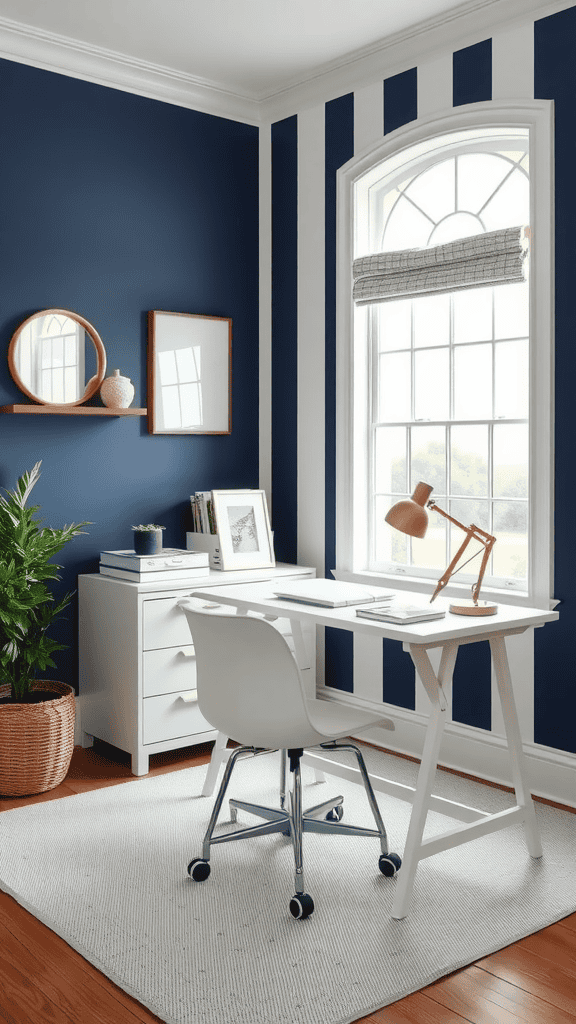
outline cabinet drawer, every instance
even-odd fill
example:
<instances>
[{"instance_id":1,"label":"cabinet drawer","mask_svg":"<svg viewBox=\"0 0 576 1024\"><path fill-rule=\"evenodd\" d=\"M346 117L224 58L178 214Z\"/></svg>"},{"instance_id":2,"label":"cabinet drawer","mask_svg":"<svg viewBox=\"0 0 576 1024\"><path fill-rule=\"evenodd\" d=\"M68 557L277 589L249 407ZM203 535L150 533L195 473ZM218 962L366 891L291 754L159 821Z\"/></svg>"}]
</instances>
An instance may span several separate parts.
<instances>
[{"instance_id":1,"label":"cabinet drawer","mask_svg":"<svg viewBox=\"0 0 576 1024\"><path fill-rule=\"evenodd\" d=\"M193 644L180 647L145 651L143 655L143 697L146 698L162 694L175 693L196 688L196 663Z\"/></svg>"},{"instance_id":2,"label":"cabinet drawer","mask_svg":"<svg viewBox=\"0 0 576 1024\"><path fill-rule=\"evenodd\" d=\"M190 646L192 638L186 617L177 604L186 595L182 593L174 597L147 600L143 602L143 651L160 650L175 647L182 648ZM315 628L305 623L302 627L304 641L310 659L315 658ZM293 650L290 619L279 617L269 621L285 636ZM228 605L221 605L222 611L229 614L234 610ZM167 692L162 690L155 692Z\"/></svg>"},{"instance_id":3,"label":"cabinet drawer","mask_svg":"<svg viewBox=\"0 0 576 1024\"><path fill-rule=\"evenodd\" d=\"M143 650L149 650L190 645L192 641L190 631L186 617L182 610L178 607L178 602L188 595L183 592L173 597L147 600L143 602Z\"/></svg>"},{"instance_id":4,"label":"cabinet drawer","mask_svg":"<svg viewBox=\"0 0 576 1024\"><path fill-rule=\"evenodd\" d=\"M150 697L143 699L143 732L142 743L149 744L214 731L201 714L196 700L187 703L183 698L188 696L195 691L191 689L180 694L174 693Z\"/></svg>"}]
</instances>

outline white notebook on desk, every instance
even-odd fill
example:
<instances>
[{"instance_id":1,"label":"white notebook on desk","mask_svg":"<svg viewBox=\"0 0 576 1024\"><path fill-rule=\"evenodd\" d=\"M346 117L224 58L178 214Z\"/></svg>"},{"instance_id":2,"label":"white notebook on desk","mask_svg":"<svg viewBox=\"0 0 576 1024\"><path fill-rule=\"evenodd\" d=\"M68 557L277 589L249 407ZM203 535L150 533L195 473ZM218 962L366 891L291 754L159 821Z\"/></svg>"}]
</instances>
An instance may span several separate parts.
<instances>
[{"instance_id":1,"label":"white notebook on desk","mask_svg":"<svg viewBox=\"0 0 576 1024\"><path fill-rule=\"evenodd\" d=\"M280 598L303 603L333 608L376 602L381 603L394 597L396 593L377 587L368 587L364 585L326 579L306 579L299 581L293 581L283 584L281 588L275 591L275 596Z\"/></svg>"},{"instance_id":2,"label":"white notebook on desk","mask_svg":"<svg viewBox=\"0 0 576 1024\"><path fill-rule=\"evenodd\" d=\"M445 611L439 608L434 609L427 605L407 604L391 601L385 603L381 603L365 609L358 609L356 613L358 616L376 621L383 621L400 624L408 624L414 622L437 619L445 617Z\"/></svg>"}]
</instances>

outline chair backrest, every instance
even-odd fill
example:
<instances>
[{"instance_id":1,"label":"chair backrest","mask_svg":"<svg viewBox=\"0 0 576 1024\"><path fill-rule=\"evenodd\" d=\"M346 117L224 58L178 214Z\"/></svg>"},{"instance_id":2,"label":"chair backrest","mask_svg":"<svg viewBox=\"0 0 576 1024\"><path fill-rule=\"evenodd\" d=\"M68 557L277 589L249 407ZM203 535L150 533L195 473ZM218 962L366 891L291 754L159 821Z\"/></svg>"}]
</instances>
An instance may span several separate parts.
<instances>
[{"instance_id":1,"label":"chair backrest","mask_svg":"<svg viewBox=\"0 0 576 1024\"><path fill-rule=\"evenodd\" d=\"M196 654L198 701L201 713L214 728L244 745L277 748L301 747L318 741L306 711L306 698L300 671L285 639L270 622L248 615L199 610L187 599L178 602L188 620Z\"/></svg>"}]
</instances>

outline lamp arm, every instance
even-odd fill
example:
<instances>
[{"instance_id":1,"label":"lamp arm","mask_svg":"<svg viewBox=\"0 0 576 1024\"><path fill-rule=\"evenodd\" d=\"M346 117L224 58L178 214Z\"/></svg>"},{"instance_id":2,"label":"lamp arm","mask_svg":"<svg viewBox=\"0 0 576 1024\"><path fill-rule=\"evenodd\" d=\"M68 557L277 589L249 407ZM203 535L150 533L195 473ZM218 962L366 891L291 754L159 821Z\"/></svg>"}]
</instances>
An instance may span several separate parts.
<instances>
[{"instance_id":1,"label":"lamp arm","mask_svg":"<svg viewBox=\"0 0 576 1024\"><path fill-rule=\"evenodd\" d=\"M456 568L457 564L466 548L474 536L471 530L463 527L467 535L439 581L429 603L434 601L439 592L447 585ZM452 518L448 516L446 518Z\"/></svg>"},{"instance_id":2,"label":"lamp arm","mask_svg":"<svg viewBox=\"0 0 576 1024\"><path fill-rule=\"evenodd\" d=\"M490 537L486 542L478 578L472 589L472 599L477 606L479 597L481 586L488 561L492 549L496 540L496 537Z\"/></svg>"},{"instance_id":3,"label":"lamp arm","mask_svg":"<svg viewBox=\"0 0 576 1024\"><path fill-rule=\"evenodd\" d=\"M428 507L437 512L464 531L466 536L457 552L439 581L431 598L431 604L438 594L448 583L464 551L472 539L477 540L485 547L478 578L472 589L472 596L474 604L478 604L478 598L485 571L491 551L496 541L495 537L473 524L469 527L465 526L438 506L433 500L428 502Z\"/></svg>"}]
</instances>

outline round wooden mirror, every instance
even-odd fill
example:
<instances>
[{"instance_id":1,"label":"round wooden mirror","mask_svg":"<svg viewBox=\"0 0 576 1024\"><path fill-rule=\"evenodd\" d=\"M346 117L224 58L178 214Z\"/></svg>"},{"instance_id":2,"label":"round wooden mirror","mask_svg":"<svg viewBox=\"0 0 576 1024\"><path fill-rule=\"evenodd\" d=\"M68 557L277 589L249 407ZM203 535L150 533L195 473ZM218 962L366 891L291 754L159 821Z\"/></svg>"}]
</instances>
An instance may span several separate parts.
<instances>
[{"instance_id":1,"label":"round wooden mirror","mask_svg":"<svg viewBox=\"0 0 576 1024\"><path fill-rule=\"evenodd\" d=\"M11 375L21 391L34 401L46 405L81 405L90 399L102 384L106 370L106 354L102 340L92 325L77 313L61 309L46 309L33 314L20 325L11 339L8 351L8 362Z\"/></svg>"}]
</instances>

